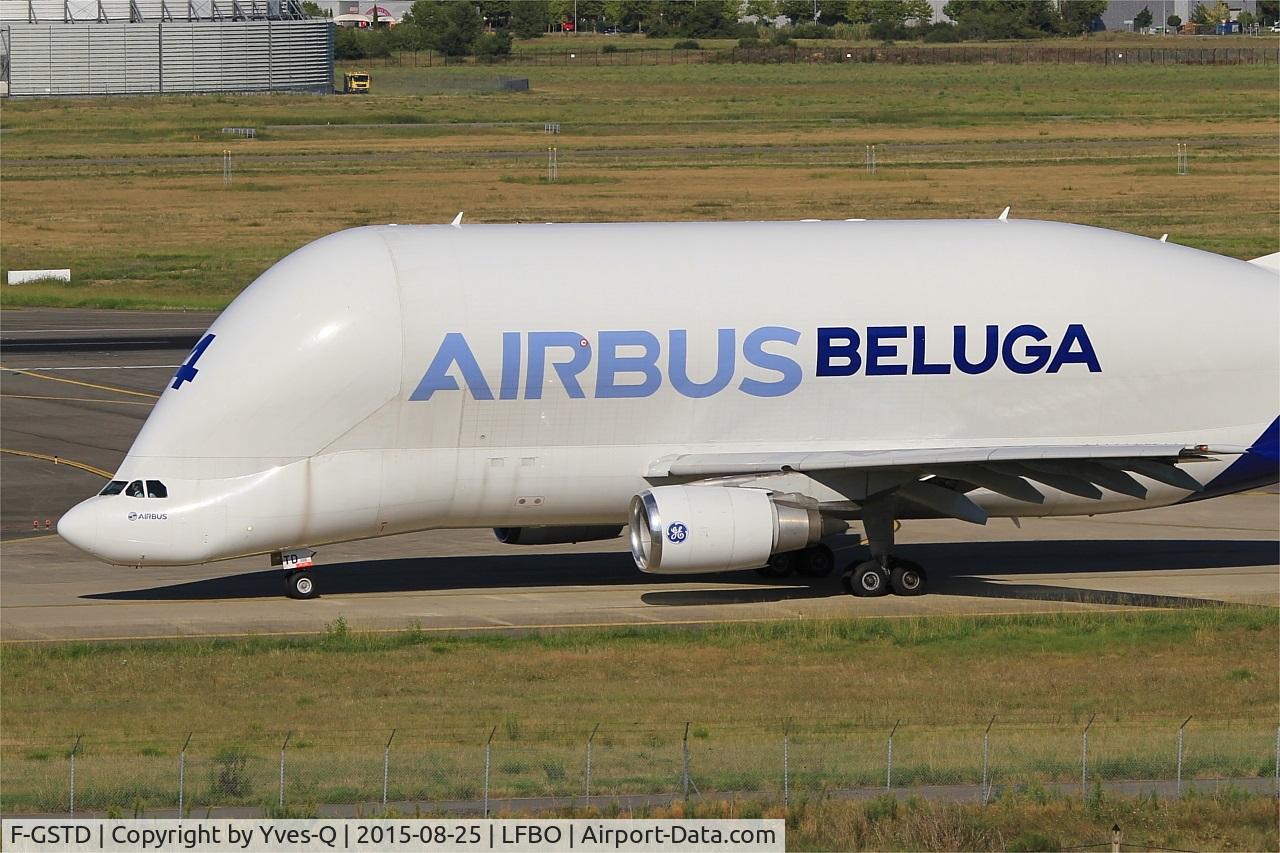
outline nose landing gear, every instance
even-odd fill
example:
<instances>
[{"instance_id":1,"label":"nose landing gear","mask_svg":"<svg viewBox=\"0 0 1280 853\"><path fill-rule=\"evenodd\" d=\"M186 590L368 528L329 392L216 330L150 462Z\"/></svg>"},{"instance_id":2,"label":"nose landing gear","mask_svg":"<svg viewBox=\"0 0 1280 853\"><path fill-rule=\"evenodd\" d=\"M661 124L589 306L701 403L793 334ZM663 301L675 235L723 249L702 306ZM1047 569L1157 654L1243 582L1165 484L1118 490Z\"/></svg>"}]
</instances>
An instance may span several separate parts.
<instances>
[{"instance_id":1,"label":"nose landing gear","mask_svg":"<svg viewBox=\"0 0 1280 853\"><path fill-rule=\"evenodd\" d=\"M283 567L286 595L291 598L300 599L314 599L319 593L312 573L307 571L313 564L313 559L316 552L309 549L295 549L287 551L279 551L271 553L271 565Z\"/></svg>"},{"instance_id":2,"label":"nose landing gear","mask_svg":"<svg viewBox=\"0 0 1280 853\"><path fill-rule=\"evenodd\" d=\"M317 596L317 590L310 572L293 570L285 572L286 593L289 597L299 599L310 599Z\"/></svg>"}]
</instances>

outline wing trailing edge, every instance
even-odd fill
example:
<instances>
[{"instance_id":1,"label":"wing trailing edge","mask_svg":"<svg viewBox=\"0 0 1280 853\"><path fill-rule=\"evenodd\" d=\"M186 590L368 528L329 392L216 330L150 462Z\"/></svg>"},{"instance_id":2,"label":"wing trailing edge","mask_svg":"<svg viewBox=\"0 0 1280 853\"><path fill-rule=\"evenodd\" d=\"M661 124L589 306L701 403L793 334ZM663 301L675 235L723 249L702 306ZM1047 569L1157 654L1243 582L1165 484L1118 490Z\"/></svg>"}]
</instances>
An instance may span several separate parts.
<instances>
[{"instance_id":1,"label":"wing trailing edge","mask_svg":"<svg viewBox=\"0 0 1280 853\"><path fill-rule=\"evenodd\" d=\"M1213 453L1240 453L1243 449L1211 449L1207 446L1154 445L1052 445L862 451L833 451L683 454L664 458L652 464L647 476L651 479L677 478L691 481L797 473L823 474L874 471L902 477L889 488L896 496L945 516L985 525L987 513L964 493L978 486L1013 500L1042 505L1046 497L1037 484L1090 500L1102 500L1104 490L1143 500L1148 490L1134 474L1190 492L1202 491L1202 485L1179 467L1177 463L1211 459Z\"/></svg>"}]
</instances>

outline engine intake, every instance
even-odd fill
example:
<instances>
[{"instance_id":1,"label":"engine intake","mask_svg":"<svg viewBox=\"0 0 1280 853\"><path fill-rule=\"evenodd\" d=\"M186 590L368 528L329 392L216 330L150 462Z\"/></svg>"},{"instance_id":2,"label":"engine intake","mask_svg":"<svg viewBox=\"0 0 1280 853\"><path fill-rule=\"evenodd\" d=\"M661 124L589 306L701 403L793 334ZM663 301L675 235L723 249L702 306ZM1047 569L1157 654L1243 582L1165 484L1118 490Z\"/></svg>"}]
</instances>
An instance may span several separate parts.
<instances>
[{"instance_id":1,"label":"engine intake","mask_svg":"<svg viewBox=\"0 0 1280 853\"><path fill-rule=\"evenodd\" d=\"M797 496L777 496L760 489L719 486L661 486L639 493L631 500L629 522L629 545L637 566L644 572L677 574L760 568L766 565L773 554L801 549L818 542L824 535L824 521L814 501Z\"/></svg>"}]
</instances>

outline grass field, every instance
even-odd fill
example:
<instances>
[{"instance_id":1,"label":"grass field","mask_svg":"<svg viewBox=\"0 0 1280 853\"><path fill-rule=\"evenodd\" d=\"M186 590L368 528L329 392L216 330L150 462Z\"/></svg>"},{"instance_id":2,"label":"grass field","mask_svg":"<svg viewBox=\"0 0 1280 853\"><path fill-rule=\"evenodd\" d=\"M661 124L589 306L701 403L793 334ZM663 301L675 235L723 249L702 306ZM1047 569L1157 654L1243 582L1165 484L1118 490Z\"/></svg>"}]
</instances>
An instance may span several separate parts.
<instances>
[{"instance_id":1,"label":"grass field","mask_svg":"<svg viewBox=\"0 0 1280 853\"><path fill-rule=\"evenodd\" d=\"M1245 258L1274 252L1280 220L1275 69L1261 66L761 66L529 68L533 92L484 94L448 91L492 72L477 68L379 69L371 97L249 96L29 100L5 103L0 171L0 261L4 269L72 267L74 283L3 288L3 304L220 307L271 263L305 242L338 228L377 222L444 222L463 209L469 222L680 219L913 218L993 216L1010 203L1015 216L1067 220L1127 230ZM550 186L544 179L547 146L558 147L560 181ZM1190 146L1191 174L1176 176L1174 148L1179 141ZM222 126L256 126L257 140L223 136ZM222 182L222 151L232 151L233 180ZM864 169L868 144L877 145L878 172ZM562 134L545 136L544 121L560 121Z\"/></svg>"},{"instance_id":2,"label":"grass field","mask_svg":"<svg viewBox=\"0 0 1280 853\"><path fill-rule=\"evenodd\" d=\"M783 727L790 720L790 773L797 792L885 783L885 736L897 720L894 785L977 783L981 780L981 732L994 714L992 774L1000 784L1079 780L1081 731L1092 714L1091 779L1171 778L1175 770L1174 733L1185 716L1194 714L1184 772L1189 777L1268 776L1273 773L1277 690L1274 661L1280 630L1272 610L1227 608L1120 614L842 621L718 627L684 632L651 629L567 631L534 635L443 638L414 631L377 635L353 634L339 624L322 637L113 644L10 645L3 647L3 805L10 809L56 809L66 796L66 755L77 733L84 735L77 771L82 809L171 804L176 754L188 732L195 731L188 761L189 803L262 802L274 795L279 741L289 729L290 802L347 802L379 798L384 741L397 728L390 796L393 800L479 797L484 740L495 727L493 795L573 794L582 791L584 739L596 723L594 791L601 793L668 791L678 787L684 724L689 721L693 777L702 790L778 790ZM239 785L225 785L229 761Z\"/></svg>"},{"instance_id":3,"label":"grass field","mask_svg":"<svg viewBox=\"0 0 1280 853\"><path fill-rule=\"evenodd\" d=\"M1154 796L1134 798L1105 796L1095 792L1084 798L1056 796L1034 791L1006 796L987 806L970 803L932 803L918 799L883 796L860 804L819 799L800 803L790 808L743 803L685 808L682 804L646 812L647 817L759 817L787 819L787 849L813 851L876 850L968 850L1047 851L1081 849L1109 849L1112 826L1120 826L1126 849L1169 849L1262 850L1277 848L1276 807L1271 798L1228 792L1216 796L1167 801Z\"/></svg>"}]
</instances>

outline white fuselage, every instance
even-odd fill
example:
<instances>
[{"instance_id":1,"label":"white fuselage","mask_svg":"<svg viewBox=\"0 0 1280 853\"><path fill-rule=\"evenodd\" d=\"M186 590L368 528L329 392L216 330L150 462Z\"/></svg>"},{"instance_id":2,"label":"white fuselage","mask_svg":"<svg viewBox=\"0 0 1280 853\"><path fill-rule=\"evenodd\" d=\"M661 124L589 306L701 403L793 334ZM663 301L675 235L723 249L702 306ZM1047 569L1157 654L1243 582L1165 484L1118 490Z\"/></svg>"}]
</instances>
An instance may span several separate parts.
<instances>
[{"instance_id":1,"label":"white fuselage","mask_svg":"<svg viewBox=\"0 0 1280 853\"><path fill-rule=\"evenodd\" d=\"M681 453L898 449L1069 444L1196 444L1247 449L1280 413L1280 345L1277 276L1261 267L1189 248L1087 227L1032 221L870 222L367 227L340 232L303 247L264 273L212 324L206 344L164 392L114 479L163 481L168 498L94 497L65 517L63 535L106 561L121 564L180 564L432 528L623 523L654 462ZM1032 507L980 490L969 495L992 515L1099 513L1165 505L1186 498L1188 491L1146 480L1145 500L1108 492L1100 502L1046 489L1045 503ZM822 501L840 499L839 489L798 474L785 485ZM1235 459L1186 466L1193 477L1207 484Z\"/></svg>"}]
</instances>

